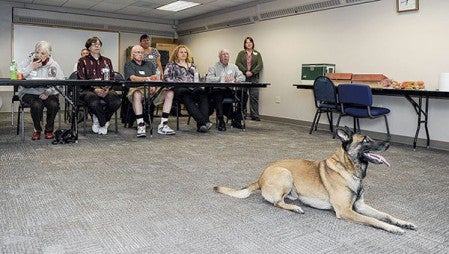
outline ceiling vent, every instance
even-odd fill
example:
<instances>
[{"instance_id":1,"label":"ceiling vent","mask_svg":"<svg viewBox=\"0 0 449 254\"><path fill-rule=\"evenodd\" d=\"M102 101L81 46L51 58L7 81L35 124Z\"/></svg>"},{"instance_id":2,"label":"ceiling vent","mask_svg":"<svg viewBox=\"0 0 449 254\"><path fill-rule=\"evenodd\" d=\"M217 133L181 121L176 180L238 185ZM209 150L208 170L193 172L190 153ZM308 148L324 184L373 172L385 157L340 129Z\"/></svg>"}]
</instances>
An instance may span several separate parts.
<instances>
[{"instance_id":1,"label":"ceiling vent","mask_svg":"<svg viewBox=\"0 0 449 254\"><path fill-rule=\"evenodd\" d=\"M124 32L132 33L147 34L152 35L150 36L164 37L173 38L175 33L170 31L152 30L145 27L136 27L118 26L110 25L106 27L108 30Z\"/></svg>"},{"instance_id":2,"label":"ceiling vent","mask_svg":"<svg viewBox=\"0 0 449 254\"><path fill-rule=\"evenodd\" d=\"M13 23L29 24L38 25L60 27L74 28L98 30L118 32L141 33L147 33L153 36L173 38L176 37L176 32L172 26L167 24L157 24L132 20L120 20L104 17L88 16L84 16L77 14L61 12L56 12L41 10L14 8L13 11Z\"/></svg>"},{"instance_id":3,"label":"ceiling vent","mask_svg":"<svg viewBox=\"0 0 449 254\"><path fill-rule=\"evenodd\" d=\"M216 30L224 28L237 26L249 24L253 23L253 22L249 17L245 17L245 18L236 19L218 23L207 25L207 28L210 30Z\"/></svg>"},{"instance_id":4,"label":"ceiling vent","mask_svg":"<svg viewBox=\"0 0 449 254\"><path fill-rule=\"evenodd\" d=\"M250 17L246 17L244 18L231 20L223 22L213 24L205 26L196 27L188 29L180 30L177 31L178 35L180 36L198 33L209 31L222 29L232 27L244 25L254 23L254 22Z\"/></svg>"},{"instance_id":5,"label":"ceiling vent","mask_svg":"<svg viewBox=\"0 0 449 254\"><path fill-rule=\"evenodd\" d=\"M176 32L178 33L178 36L182 36L191 34L203 32L207 31L207 28L204 26L200 26L202 27L198 27L190 29L180 31Z\"/></svg>"},{"instance_id":6,"label":"ceiling vent","mask_svg":"<svg viewBox=\"0 0 449 254\"><path fill-rule=\"evenodd\" d=\"M300 14L312 12L325 9L334 8L340 5L341 4L340 0L328 0L330 1L326 1L309 4L294 7L283 9L267 12L259 14L262 20L268 19L271 19Z\"/></svg>"},{"instance_id":7,"label":"ceiling vent","mask_svg":"<svg viewBox=\"0 0 449 254\"><path fill-rule=\"evenodd\" d=\"M346 3L351 4L355 4L365 2L369 2L371 1L363 0L346 0ZM374 1L380 1L378 0L371 0Z\"/></svg>"},{"instance_id":8,"label":"ceiling vent","mask_svg":"<svg viewBox=\"0 0 449 254\"><path fill-rule=\"evenodd\" d=\"M282 9L264 9L264 4L261 4L256 7L249 7L245 13L252 12L250 8L256 8L255 11L259 15L254 15L250 17L244 17L216 23L207 24L213 22L213 19L209 19L206 17L197 17L197 20L201 20L201 27L195 27L193 24L190 29L187 25L177 31L179 36L187 35L197 33L237 26L251 24L258 21L280 18L295 15L299 15L307 13L355 5L372 2L381 1L379 0L325 0L321 1L317 0L316 2ZM233 12L222 15L232 16ZM195 20L190 20L188 21L194 23ZM237 13L234 17L239 15Z\"/></svg>"},{"instance_id":9,"label":"ceiling vent","mask_svg":"<svg viewBox=\"0 0 449 254\"><path fill-rule=\"evenodd\" d=\"M101 30L105 29L103 25L92 23L87 23L70 21L58 20L51 19L45 18L34 17L18 16L16 14L13 18L13 22L16 23L33 24L49 26L71 27L72 28L84 28L101 29Z\"/></svg>"}]
</instances>

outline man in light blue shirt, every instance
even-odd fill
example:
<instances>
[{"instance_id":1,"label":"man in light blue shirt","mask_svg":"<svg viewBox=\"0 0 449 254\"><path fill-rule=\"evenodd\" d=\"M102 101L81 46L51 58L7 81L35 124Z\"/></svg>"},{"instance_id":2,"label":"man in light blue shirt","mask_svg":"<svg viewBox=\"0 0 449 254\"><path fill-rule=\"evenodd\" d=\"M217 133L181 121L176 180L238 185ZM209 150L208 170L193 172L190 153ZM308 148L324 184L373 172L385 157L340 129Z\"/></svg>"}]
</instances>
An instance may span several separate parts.
<instances>
[{"instance_id":1,"label":"man in light blue shirt","mask_svg":"<svg viewBox=\"0 0 449 254\"><path fill-rule=\"evenodd\" d=\"M206 82L221 82L225 83L236 82L245 82L245 77L235 64L229 62L230 55L228 49L221 49L218 53L219 61L209 68L206 78ZM224 98L234 98L234 91L229 88L214 88L211 93L211 95L216 112L216 114L218 121L218 131L226 131L226 126L224 120L225 109L223 103ZM242 128L241 121L241 112L232 112L232 105L227 105L229 106L226 110L226 114L228 118L232 118L232 126L236 128Z\"/></svg>"}]
</instances>

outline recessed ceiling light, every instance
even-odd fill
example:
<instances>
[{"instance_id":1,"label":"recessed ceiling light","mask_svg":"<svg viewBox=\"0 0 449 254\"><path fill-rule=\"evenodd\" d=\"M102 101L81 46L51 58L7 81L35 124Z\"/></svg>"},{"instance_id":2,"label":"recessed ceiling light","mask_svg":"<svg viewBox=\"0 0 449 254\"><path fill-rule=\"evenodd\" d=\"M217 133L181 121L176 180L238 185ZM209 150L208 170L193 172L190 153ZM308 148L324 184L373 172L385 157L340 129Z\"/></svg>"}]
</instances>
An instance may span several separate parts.
<instances>
[{"instance_id":1,"label":"recessed ceiling light","mask_svg":"<svg viewBox=\"0 0 449 254\"><path fill-rule=\"evenodd\" d=\"M156 8L156 9L160 10L171 11L175 12L190 8L201 4L199 3L184 1L176 1L169 4Z\"/></svg>"}]
</instances>

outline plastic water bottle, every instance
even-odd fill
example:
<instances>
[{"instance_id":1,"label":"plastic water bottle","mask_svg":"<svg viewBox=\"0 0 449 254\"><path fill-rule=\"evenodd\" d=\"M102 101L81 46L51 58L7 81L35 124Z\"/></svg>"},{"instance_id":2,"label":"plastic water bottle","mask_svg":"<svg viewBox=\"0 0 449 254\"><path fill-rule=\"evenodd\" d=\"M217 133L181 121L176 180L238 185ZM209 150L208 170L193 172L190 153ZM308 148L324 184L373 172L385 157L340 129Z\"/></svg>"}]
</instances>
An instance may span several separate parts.
<instances>
[{"instance_id":1,"label":"plastic water bottle","mask_svg":"<svg viewBox=\"0 0 449 254\"><path fill-rule=\"evenodd\" d=\"M156 69L156 73L154 74L158 77L157 78L156 80L160 80L160 78L161 74L159 69L157 67Z\"/></svg>"},{"instance_id":2,"label":"plastic water bottle","mask_svg":"<svg viewBox=\"0 0 449 254\"><path fill-rule=\"evenodd\" d=\"M17 65L14 59L11 61L10 70L10 79L13 80L17 80Z\"/></svg>"},{"instance_id":3,"label":"plastic water bottle","mask_svg":"<svg viewBox=\"0 0 449 254\"><path fill-rule=\"evenodd\" d=\"M110 80L110 71L109 66L106 65L105 67L101 69L103 74L103 80Z\"/></svg>"},{"instance_id":4,"label":"plastic water bottle","mask_svg":"<svg viewBox=\"0 0 449 254\"><path fill-rule=\"evenodd\" d=\"M225 72L222 72L220 77L220 81L221 83L225 83L226 81L226 76Z\"/></svg>"},{"instance_id":5,"label":"plastic water bottle","mask_svg":"<svg viewBox=\"0 0 449 254\"><path fill-rule=\"evenodd\" d=\"M200 81L199 78L199 74L197 70L195 70L194 75L194 82L196 83Z\"/></svg>"}]
</instances>

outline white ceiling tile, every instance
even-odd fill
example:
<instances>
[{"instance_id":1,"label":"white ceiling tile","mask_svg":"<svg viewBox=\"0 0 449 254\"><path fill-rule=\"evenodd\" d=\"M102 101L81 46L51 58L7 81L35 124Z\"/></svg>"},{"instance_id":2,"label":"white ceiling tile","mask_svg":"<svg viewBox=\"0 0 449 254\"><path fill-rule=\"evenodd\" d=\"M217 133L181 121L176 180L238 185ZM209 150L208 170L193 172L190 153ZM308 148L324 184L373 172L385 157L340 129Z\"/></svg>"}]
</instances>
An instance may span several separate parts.
<instances>
[{"instance_id":1,"label":"white ceiling tile","mask_svg":"<svg viewBox=\"0 0 449 254\"><path fill-rule=\"evenodd\" d=\"M132 4L131 2L129 6L133 6L145 8L154 9L161 6L161 4L160 3L156 3L147 1L134 1Z\"/></svg>"},{"instance_id":2,"label":"white ceiling tile","mask_svg":"<svg viewBox=\"0 0 449 254\"><path fill-rule=\"evenodd\" d=\"M126 6L120 10L120 13L124 14L133 15L139 15L144 13L149 9L136 6Z\"/></svg>"}]
</instances>

